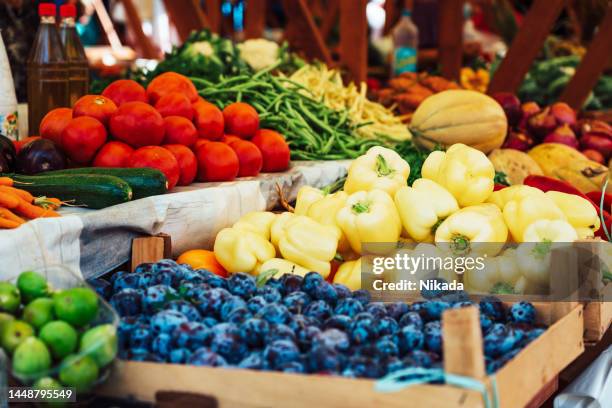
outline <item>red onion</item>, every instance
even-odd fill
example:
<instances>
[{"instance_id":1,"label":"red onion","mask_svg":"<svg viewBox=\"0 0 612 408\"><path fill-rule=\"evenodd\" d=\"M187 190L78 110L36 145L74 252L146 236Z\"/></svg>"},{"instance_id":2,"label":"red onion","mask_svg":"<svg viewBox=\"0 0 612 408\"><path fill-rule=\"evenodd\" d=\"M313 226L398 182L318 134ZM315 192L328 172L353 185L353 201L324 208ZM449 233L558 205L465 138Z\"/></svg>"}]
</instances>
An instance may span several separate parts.
<instances>
[{"instance_id":1,"label":"red onion","mask_svg":"<svg viewBox=\"0 0 612 408\"><path fill-rule=\"evenodd\" d=\"M519 124L519 122L523 114L521 107L520 101L517 96L511 93L507 92L500 92L495 94L491 96L501 105L506 115L508 123L510 127L514 127Z\"/></svg>"},{"instance_id":2,"label":"red onion","mask_svg":"<svg viewBox=\"0 0 612 408\"><path fill-rule=\"evenodd\" d=\"M579 143L574 133L567 123L557 128L543 139L543 143L558 143L567 145L575 149L578 149Z\"/></svg>"}]
</instances>

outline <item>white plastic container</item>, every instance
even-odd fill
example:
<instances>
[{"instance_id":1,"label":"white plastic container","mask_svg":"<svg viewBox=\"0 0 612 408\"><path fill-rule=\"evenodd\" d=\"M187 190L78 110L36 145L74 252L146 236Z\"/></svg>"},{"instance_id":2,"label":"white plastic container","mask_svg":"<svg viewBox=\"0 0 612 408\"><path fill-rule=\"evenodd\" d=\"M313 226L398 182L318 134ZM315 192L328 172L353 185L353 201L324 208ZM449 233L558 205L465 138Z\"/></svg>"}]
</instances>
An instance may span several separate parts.
<instances>
[{"instance_id":1,"label":"white plastic container","mask_svg":"<svg viewBox=\"0 0 612 408\"><path fill-rule=\"evenodd\" d=\"M13 80L6 50L0 33L0 133L6 136L10 139L17 140L19 134L17 102Z\"/></svg>"}]
</instances>

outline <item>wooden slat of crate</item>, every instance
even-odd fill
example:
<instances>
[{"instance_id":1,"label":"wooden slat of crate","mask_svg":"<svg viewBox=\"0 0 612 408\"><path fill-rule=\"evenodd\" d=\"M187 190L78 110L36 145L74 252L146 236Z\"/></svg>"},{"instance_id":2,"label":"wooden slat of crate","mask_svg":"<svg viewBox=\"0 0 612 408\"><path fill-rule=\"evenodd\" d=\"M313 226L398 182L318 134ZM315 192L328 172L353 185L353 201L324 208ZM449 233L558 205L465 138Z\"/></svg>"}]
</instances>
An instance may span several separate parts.
<instances>
[{"instance_id":1,"label":"wooden slat of crate","mask_svg":"<svg viewBox=\"0 0 612 408\"><path fill-rule=\"evenodd\" d=\"M584 316L584 324L585 328L584 339L588 342L596 342L600 340L606 332L612 323L612 283L608 283L603 290L602 299L607 301L595 302L590 302L585 305Z\"/></svg>"}]
</instances>

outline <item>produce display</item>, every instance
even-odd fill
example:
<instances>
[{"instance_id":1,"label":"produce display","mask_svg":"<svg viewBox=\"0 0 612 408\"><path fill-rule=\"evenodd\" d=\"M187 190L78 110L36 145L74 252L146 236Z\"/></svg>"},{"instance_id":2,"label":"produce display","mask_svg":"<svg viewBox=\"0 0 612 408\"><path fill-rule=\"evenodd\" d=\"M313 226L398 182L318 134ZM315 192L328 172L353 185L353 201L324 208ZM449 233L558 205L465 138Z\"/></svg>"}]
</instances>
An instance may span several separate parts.
<instances>
[{"instance_id":1,"label":"produce display","mask_svg":"<svg viewBox=\"0 0 612 408\"><path fill-rule=\"evenodd\" d=\"M363 82L359 88L353 83L344 86L340 72L333 69L329 69L323 64L317 65L305 65L292 74L289 79L301 85L306 89L301 92L323 101L328 107L339 111L348 110L349 118L354 125L359 125L356 130L356 135L362 137L370 139L390 139L398 141L411 139L410 133L399 117L394 115L394 113L378 103L370 101L367 97L367 86Z\"/></svg>"},{"instance_id":2,"label":"produce display","mask_svg":"<svg viewBox=\"0 0 612 408\"><path fill-rule=\"evenodd\" d=\"M383 105L394 109L408 122L412 114L427 97L440 92L451 89L459 89L460 87L455 83L439 76L433 76L426 73L422 73L416 74L407 72L389 81L389 88L385 88L377 91L375 95L377 100Z\"/></svg>"},{"instance_id":3,"label":"produce display","mask_svg":"<svg viewBox=\"0 0 612 408\"><path fill-rule=\"evenodd\" d=\"M35 197L29 191L15 187L15 179L7 177L0 177L0 229L13 229L18 227L23 224L28 220L44 217L58 217L59 215L56 211L63 203L60 199L43 196Z\"/></svg>"},{"instance_id":4,"label":"produce display","mask_svg":"<svg viewBox=\"0 0 612 408\"><path fill-rule=\"evenodd\" d=\"M612 154L612 128L604 122L596 120L577 120L576 113L567 104L558 102L542 109L534 101L522 104L514 94L501 93L493 96L503 108L508 119L508 134L503 145L504 148L528 153L531 160L527 159L522 155L514 154L514 158L520 157L520 163L515 163L515 167L527 167L535 170L533 174L541 174L568 182L584 193L601 190L608 171L607 164ZM496 167L496 170L505 171L510 170L506 167ZM533 167L533 161L539 168L539 172Z\"/></svg>"},{"instance_id":5,"label":"produce display","mask_svg":"<svg viewBox=\"0 0 612 408\"><path fill-rule=\"evenodd\" d=\"M395 243L402 240L415 242L414 254L427 253L442 258L459 247L467 250L467 256L488 255L484 271L466 271L463 278L467 288L478 292L547 293L552 242L566 243L596 235L602 236L601 219L609 220L609 215L584 195L562 182L542 176L529 175L524 178L524 185L495 188L495 172L493 164L482 151L462 144L454 144L448 150L430 152L421 169L422 177L407 185L410 167L395 151L379 146L352 162L342 191L329 194L311 187L303 187L298 193L294 211L281 213L257 212L247 214L231 227L220 230L215 241L214 252L217 260L228 273L244 272L256 275L272 269L282 273L304 273L314 270L332 282L344 284L354 290L361 287L361 263L369 262L361 243ZM449 281L455 280L454 271L440 270L438 275ZM503 246L510 242L522 244L515 248ZM532 253L535 244L540 250Z\"/></svg>"},{"instance_id":6,"label":"produce display","mask_svg":"<svg viewBox=\"0 0 612 408\"><path fill-rule=\"evenodd\" d=\"M519 90L518 94L521 100L528 101L533 101L541 105L548 105L554 103L575 73L576 68L580 62L582 56L576 55L557 57L535 62L525 78ZM612 108L612 76L604 74L600 77L584 105L585 110L599 110Z\"/></svg>"},{"instance_id":7,"label":"produce display","mask_svg":"<svg viewBox=\"0 0 612 408\"><path fill-rule=\"evenodd\" d=\"M2 349L11 360L11 374L17 379L38 389L57 389L61 387L74 387L78 393L85 393L91 390L114 360L117 353L117 341L116 328L112 323L100 322L99 316L101 307L96 291L86 287L77 287L58 290L52 288L42 275L31 271L21 273L15 283L0 282L0 345Z\"/></svg>"},{"instance_id":8,"label":"produce display","mask_svg":"<svg viewBox=\"0 0 612 408\"><path fill-rule=\"evenodd\" d=\"M243 273L236 273L226 278L170 260L163 260L153 264L140 264L133 273L118 272L113 275L111 282L99 280L95 283L121 316L118 330L121 358L137 361L163 362L201 366L227 367L300 373L321 373L351 377L378 378L407 367L442 367L442 346L441 315L444 310L474 305L480 308L487 373L495 372L545 330L535 324L535 308L529 302L519 302L506 309L497 298L487 297L476 303L469 300L464 292L440 292L424 293L430 300L409 305L402 302L386 304L370 301L368 292L363 290L352 291L343 285L327 283L319 273L311 272L304 275L286 274L278 278L266 274L256 278Z\"/></svg>"}]
</instances>

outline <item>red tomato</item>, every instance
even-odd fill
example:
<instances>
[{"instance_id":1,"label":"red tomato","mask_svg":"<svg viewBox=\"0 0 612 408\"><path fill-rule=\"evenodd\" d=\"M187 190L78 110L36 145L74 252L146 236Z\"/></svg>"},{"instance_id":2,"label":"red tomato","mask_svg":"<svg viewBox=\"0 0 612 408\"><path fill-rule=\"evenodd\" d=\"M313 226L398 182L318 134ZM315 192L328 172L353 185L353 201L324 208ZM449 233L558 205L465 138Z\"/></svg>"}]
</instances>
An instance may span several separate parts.
<instances>
[{"instance_id":1,"label":"red tomato","mask_svg":"<svg viewBox=\"0 0 612 408\"><path fill-rule=\"evenodd\" d=\"M225 123L225 131L228 133L233 134L244 139L249 139L254 136L259 127L259 117L257 112L251 105L240 102L229 104L223 111L223 115Z\"/></svg>"},{"instance_id":2,"label":"red tomato","mask_svg":"<svg viewBox=\"0 0 612 408\"><path fill-rule=\"evenodd\" d=\"M198 134L196 129L192 122L181 116L169 116L164 119L165 125L165 133L164 144L181 144L189 147L193 146L198 138Z\"/></svg>"},{"instance_id":3,"label":"red tomato","mask_svg":"<svg viewBox=\"0 0 612 408\"><path fill-rule=\"evenodd\" d=\"M102 93L102 95L110 99L118 106L120 106L127 102L146 102L148 101L145 89L140 84L133 80L121 79L113 82L106 87Z\"/></svg>"},{"instance_id":4,"label":"red tomato","mask_svg":"<svg viewBox=\"0 0 612 408\"><path fill-rule=\"evenodd\" d=\"M185 95L192 103L198 101L198 93L192 81L180 74L173 72L166 72L153 79L149 84L146 91L151 104L156 104L159 99L165 95L171 93L180 93Z\"/></svg>"},{"instance_id":5,"label":"red tomato","mask_svg":"<svg viewBox=\"0 0 612 408\"><path fill-rule=\"evenodd\" d=\"M194 122L198 131L199 137L211 140L219 140L223 137L224 131L224 122L223 113L214 105L202 99L199 100L199 101L193 104L194 112Z\"/></svg>"},{"instance_id":6,"label":"red tomato","mask_svg":"<svg viewBox=\"0 0 612 408\"><path fill-rule=\"evenodd\" d=\"M162 146L174 155L178 163L180 171L180 176L177 185L182 186L190 185L195 179L197 171L197 162L195 154L186 146L178 144L170 144Z\"/></svg>"},{"instance_id":7,"label":"red tomato","mask_svg":"<svg viewBox=\"0 0 612 408\"><path fill-rule=\"evenodd\" d=\"M165 132L165 125L164 120L158 112L151 106L142 102L127 102L117 109L110 119L110 132L112 136L134 147L139 147L149 145L159 145L163 141Z\"/></svg>"},{"instance_id":8,"label":"red tomato","mask_svg":"<svg viewBox=\"0 0 612 408\"><path fill-rule=\"evenodd\" d=\"M129 158L134 151L134 149L125 143L117 141L112 141L105 144L98 152L92 164L95 167L126 167Z\"/></svg>"},{"instance_id":9,"label":"red tomato","mask_svg":"<svg viewBox=\"0 0 612 408\"><path fill-rule=\"evenodd\" d=\"M45 115L40 124L39 129L40 137L51 140L59 146L61 147L61 135L63 130L72 119L72 109L68 108L57 108L50 111Z\"/></svg>"},{"instance_id":10,"label":"red tomato","mask_svg":"<svg viewBox=\"0 0 612 408\"><path fill-rule=\"evenodd\" d=\"M239 171L238 176L241 177L257 176L261 170L263 162L262 154L255 144L249 141L239 139L228 142L228 145L234 150L238 157L239 161Z\"/></svg>"},{"instance_id":11,"label":"red tomato","mask_svg":"<svg viewBox=\"0 0 612 408\"><path fill-rule=\"evenodd\" d=\"M180 170L179 165L175 157L170 151L158 146L146 146L135 150L128 160L127 165L133 168L152 168L160 170L165 175L168 182L168 189L171 189L175 187L180 177Z\"/></svg>"},{"instance_id":12,"label":"red tomato","mask_svg":"<svg viewBox=\"0 0 612 408\"><path fill-rule=\"evenodd\" d=\"M208 142L199 147L196 152L198 164L198 181L230 181L235 179L239 171L239 161L237 156L233 149L224 143L218 142Z\"/></svg>"},{"instance_id":13,"label":"red tomato","mask_svg":"<svg viewBox=\"0 0 612 408\"><path fill-rule=\"evenodd\" d=\"M225 134L221 140L224 143L229 143L236 140L243 140L238 137L233 135L227 134Z\"/></svg>"},{"instance_id":14,"label":"red tomato","mask_svg":"<svg viewBox=\"0 0 612 408\"><path fill-rule=\"evenodd\" d=\"M99 120L104 126L108 125L109 118L117 111L117 106L113 101L106 97L101 95L85 95L76 101L73 107L73 117L76 118L82 116L88 116Z\"/></svg>"},{"instance_id":15,"label":"red tomato","mask_svg":"<svg viewBox=\"0 0 612 408\"><path fill-rule=\"evenodd\" d=\"M290 157L290 150L288 145L282 135L272 130L264 129L260 129L256 134L251 141L259 148L263 156L263 172L279 172L284 171L289 167Z\"/></svg>"},{"instance_id":16,"label":"red tomato","mask_svg":"<svg viewBox=\"0 0 612 408\"><path fill-rule=\"evenodd\" d=\"M69 158L76 163L82 165L88 165L94 157L99 148L106 142L107 134L106 130L102 123L94 118L85 116L72 119L62 132L61 145Z\"/></svg>"},{"instance_id":17,"label":"red tomato","mask_svg":"<svg viewBox=\"0 0 612 408\"><path fill-rule=\"evenodd\" d=\"M192 105L189 99L184 94L174 92L176 93L168 93L160 98L154 106L163 117L174 116L180 116L192 121L194 112Z\"/></svg>"},{"instance_id":18,"label":"red tomato","mask_svg":"<svg viewBox=\"0 0 612 408\"><path fill-rule=\"evenodd\" d=\"M193 147L194 152L197 152L198 149L205 144L206 144L212 141L205 139L197 139Z\"/></svg>"}]
</instances>

